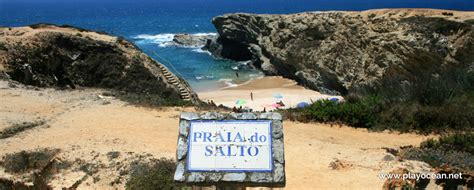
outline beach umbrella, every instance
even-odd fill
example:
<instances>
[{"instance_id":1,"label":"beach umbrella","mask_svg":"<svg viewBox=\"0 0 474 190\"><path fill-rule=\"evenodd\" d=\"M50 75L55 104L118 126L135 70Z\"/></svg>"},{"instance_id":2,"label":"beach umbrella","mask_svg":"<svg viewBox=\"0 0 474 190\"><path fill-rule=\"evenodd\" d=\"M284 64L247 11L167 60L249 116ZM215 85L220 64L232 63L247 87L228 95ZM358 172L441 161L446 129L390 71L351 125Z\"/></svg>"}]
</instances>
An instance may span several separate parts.
<instances>
[{"instance_id":1,"label":"beach umbrella","mask_svg":"<svg viewBox=\"0 0 474 190\"><path fill-rule=\"evenodd\" d=\"M271 107L276 108L282 107L282 105L275 103L271 105Z\"/></svg>"},{"instance_id":2,"label":"beach umbrella","mask_svg":"<svg viewBox=\"0 0 474 190\"><path fill-rule=\"evenodd\" d=\"M309 106L310 104L306 102L302 102L298 103L296 107L299 108L303 108Z\"/></svg>"},{"instance_id":3,"label":"beach umbrella","mask_svg":"<svg viewBox=\"0 0 474 190\"><path fill-rule=\"evenodd\" d=\"M245 104L246 104L247 101L242 99L238 99L240 100L237 100L235 104L241 106Z\"/></svg>"},{"instance_id":4,"label":"beach umbrella","mask_svg":"<svg viewBox=\"0 0 474 190\"><path fill-rule=\"evenodd\" d=\"M273 97L277 99L281 99L284 97L279 93L273 93Z\"/></svg>"}]
</instances>

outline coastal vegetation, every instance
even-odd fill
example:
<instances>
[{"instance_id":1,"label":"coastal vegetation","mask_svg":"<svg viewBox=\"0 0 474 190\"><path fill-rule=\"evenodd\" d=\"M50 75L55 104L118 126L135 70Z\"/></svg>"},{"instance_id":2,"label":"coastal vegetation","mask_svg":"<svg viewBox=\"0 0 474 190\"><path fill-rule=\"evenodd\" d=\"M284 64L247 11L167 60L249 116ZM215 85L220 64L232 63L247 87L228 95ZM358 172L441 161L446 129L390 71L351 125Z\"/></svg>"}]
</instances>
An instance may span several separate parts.
<instances>
[{"instance_id":1,"label":"coastal vegetation","mask_svg":"<svg viewBox=\"0 0 474 190\"><path fill-rule=\"evenodd\" d=\"M160 95L152 94L145 94L129 92L122 92L116 91L111 94L119 99L132 104L141 106L150 107L171 106L193 106L192 102L174 98L164 97Z\"/></svg>"},{"instance_id":2,"label":"coastal vegetation","mask_svg":"<svg viewBox=\"0 0 474 190\"><path fill-rule=\"evenodd\" d=\"M469 24L474 25L474 19L467 19L469 20L465 20L464 22Z\"/></svg>"},{"instance_id":3,"label":"coastal vegetation","mask_svg":"<svg viewBox=\"0 0 474 190\"><path fill-rule=\"evenodd\" d=\"M0 43L0 50L7 50L6 45L5 43L1 42Z\"/></svg>"},{"instance_id":4,"label":"coastal vegetation","mask_svg":"<svg viewBox=\"0 0 474 190\"><path fill-rule=\"evenodd\" d=\"M130 177L126 184L126 189L130 190L139 189L191 189L180 185L173 182L173 178L174 172L176 168L176 162L170 159L163 158L154 160L152 163L138 163L131 168L131 172Z\"/></svg>"},{"instance_id":5,"label":"coastal vegetation","mask_svg":"<svg viewBox=\"0 0 474 190\"><path fill-rule=\"evenodd\" d=\"M337 102L329 100L316 101L307 107L282 111L288 119L306 122L314 121L345 124L355 127L366 128L370 130L390 130L404 132L413 132L427 134L434 133L445 134L436 140L432 138L422 143L420 148L407 148L402 150L399 156L404 159L421 160L435 167L447 166L466 173L473 173L474 165L474 72L460 69L454 69L435 77L428 73L421 75L409 85L403 85L399 83L391 83L387 80L377 89L364 90L346 96L344 102Z\"/></svg>"},{"instance_id":6,"label":"coastal vegetation","mask_svg":"<svg viewBox=\"0 0 474 190\"><path fill-rule=\"evenodd\" d=\"M45 121L41 120L37 120L37 121L28 122L24 122L15 124L10 127L4 129L0 131L0 139L3 139L11 137L17 134L26 130L34 128L45 124Z\"/></svg>"},{"instance_id":7,"label":"coastal vegetation","mask_svg":"<svg viewBox=\"0 0 474 190\"><path fill-rule=\"evenodd\" d=\"M453 69L435 77L431 76L432 73L422 74L408 84L397 83L390 80L385 80L378 88L366 89L347 95L344 102L336 102L328 100L320 100L305 108L299 108L283 111L288 119L306 122L312 121L342 123L352 126L366 128L373 130L382 130L389 129L403 132L436 133L463 131L472 131L474 124L474 73L461 69Z\"/></svg>"},{"instance_id":8,"label":"coastal vegetation","mask_svg":"<svg viewBox=\"0 0 474 190\"><path fill-rule=\"evenodd\" d=\"M410 147L402 149L399 155L401 158L415 160L419 160L427 163L434 167L447 167L462 173L473 175L474 171L474 132L467 132L465 133L458 133L446 135L441 136L439 139L430 139L422 143L419 148Z\"/></svg>"}]
</instances>

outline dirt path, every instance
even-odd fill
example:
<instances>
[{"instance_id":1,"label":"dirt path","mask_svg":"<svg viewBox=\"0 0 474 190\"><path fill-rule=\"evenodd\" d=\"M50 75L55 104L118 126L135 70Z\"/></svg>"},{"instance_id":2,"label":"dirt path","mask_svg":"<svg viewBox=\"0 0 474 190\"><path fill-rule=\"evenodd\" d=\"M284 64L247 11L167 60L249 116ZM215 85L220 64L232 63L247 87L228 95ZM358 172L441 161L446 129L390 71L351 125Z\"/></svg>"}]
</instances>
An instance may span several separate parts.
<instances>
[{"instance_id":1,"label":"dirt path","mask_svg":"<svg viewBox=\"0 0 474 190\"><path fill-rule=\"evenodd\" d=\"M94 162L107 163L106 154L112 151L117 151L125 155L129 152L147 154L157 158L163 157L174 158L178 131L178 116L183 109L179 108L152 109L132 106L111 97L99 96L103 91L91 89L71 91L59 91L51 89L38 89L10 88L5 81L0 81L0 130L15 124L40 119L45 120L46 124L21 132L12 137L0 139L0 157L8 153L47 147L59 148L63 159L72 160L81 159L87 162ZM384 182L378 179L378 173L383 172L389 172L400 166L407 167L424 167L424 164L413 162L383 161L387 153L382 147L394 148L406 145L417 145L427 137L410 134L372 133L365 130L321 124L306 124L284 121L285 135L285 155L286 159L287 189L380 189ZM117 171L110 167L104 167L94 175L101 180L95 181L95 177L86 179L78 189L109 188L123 188L124 183L110 186L111 181L116 180ZM329 165L337 159L342 161L345 167L333 170ZM0 175L6 175L0 168ZM71 175L64 175L64 179Z\"/></svg>"}]
</instances>

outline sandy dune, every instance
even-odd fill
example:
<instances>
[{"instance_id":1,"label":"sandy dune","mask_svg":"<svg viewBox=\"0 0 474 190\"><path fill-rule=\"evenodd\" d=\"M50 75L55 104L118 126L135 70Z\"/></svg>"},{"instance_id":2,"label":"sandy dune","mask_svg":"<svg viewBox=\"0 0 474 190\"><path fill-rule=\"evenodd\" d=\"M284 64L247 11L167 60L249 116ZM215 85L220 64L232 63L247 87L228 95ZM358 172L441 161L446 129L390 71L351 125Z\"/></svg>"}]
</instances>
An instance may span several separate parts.
<instances>
[{"instance_id":1,"label":"sandy dune","mask_svg":"<svg viewBox=\"0 0 474 190\"><path fill-rule=\"evenodd\" d=\"M319 99L327 99L334 98L343 99L339 96L333 96L322 94L316 91L310 90L298 85L294 81L280 77L273 76L275 77L265 77L247 82L241 85L234 87L225 88L217 91L198 93L199 98L205 101L209 100L213 100L217 105L221 104L231 108L235 106L238 107L241 105L236 105L237 100L244 100L247 102L242 107L248 107L257 111L261 111L265 108L268 110L274 110L273 104L281 100L285 104L285 108L296 107L297 104L301 102L308 102L315 101ZM280 95L284 98L275 98L274 95ZM253 93L253 101L251 100L250 93Z\"/></svg>"},{"instance_id":2,"label":"sandy dune","mask_svg":"<svg viewBox=\"0 0 474 190\"><path fill-rule=\"evenodd\" d=\"M47 120L46 124L20 133L12 137L0 140L0 157L8 153L47 147L62 149L60 155L62 159L71 160L81 159L87 162L94 163L98 162L104 166L98 172L81 183L78 189L106 188L123 188L126 179L120 184L110 186L110 182L116 179L117 172L105 155L111 151L118 151L122 153L120 158L125 157L127 152L147 154L157 158L163 157L174 158L178 131L178 116L181 111L193 111L192 108L175 108L155 109L133 106L110 97L101 97L102 90L89 89L72 91L59 91L51 89L26 89L18 87L14 88L8 87L6 82L0 80L0 130L16 123L40 119ZM356 129L343 126L331 126L324 124L307 124L284 121L285 137L285 155L286 159L287 189L380 189L385 181L378 179L379 172L389 172L398 167L418 167L429 169L425 164L412 161L383 161L387 153L382 147L395 148L406 145L417 145L427 137L412 134L374 133L361 129ZM334 170L329 165L337 159L347 163L347 168ZM55 184L65 184L69 176L81 175L72 173L59 176ZM0 169L0 175L9 176ZM94 181L95 177L101 180Z\"/></svg>"}]
</instances>

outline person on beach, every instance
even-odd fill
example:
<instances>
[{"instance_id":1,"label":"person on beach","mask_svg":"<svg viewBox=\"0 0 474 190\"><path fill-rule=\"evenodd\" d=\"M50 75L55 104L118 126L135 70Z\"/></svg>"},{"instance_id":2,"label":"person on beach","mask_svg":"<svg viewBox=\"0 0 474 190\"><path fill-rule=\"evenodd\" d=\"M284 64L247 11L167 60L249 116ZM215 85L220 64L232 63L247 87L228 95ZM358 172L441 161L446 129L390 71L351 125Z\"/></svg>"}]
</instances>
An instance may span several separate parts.
<instances>
[{"instance_id":1,"label":"person on beach","mask_svg":"<svg viewBox=\"0 0 474 190\"><path fill-rule=\"evenodd\" d=\"M286 106L285 105L281 99L279 102L276 103L278 104L282 107Z\"/></svg>"},{"instance_id":2,"label":"person on beach","mask_svg":"<svg viewBox=\"0 0 474 190\"><path fill-rule=\"evenodd\" d=\"M253 93L251 91L250 95L251 101L255 100L253 98Z\"/></svg>"}]
</instances>

